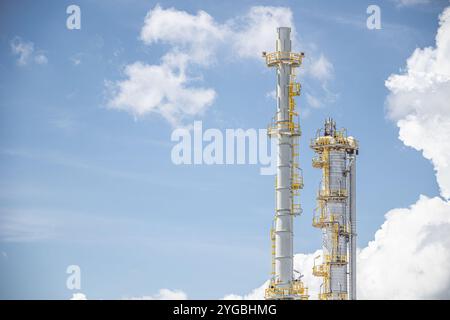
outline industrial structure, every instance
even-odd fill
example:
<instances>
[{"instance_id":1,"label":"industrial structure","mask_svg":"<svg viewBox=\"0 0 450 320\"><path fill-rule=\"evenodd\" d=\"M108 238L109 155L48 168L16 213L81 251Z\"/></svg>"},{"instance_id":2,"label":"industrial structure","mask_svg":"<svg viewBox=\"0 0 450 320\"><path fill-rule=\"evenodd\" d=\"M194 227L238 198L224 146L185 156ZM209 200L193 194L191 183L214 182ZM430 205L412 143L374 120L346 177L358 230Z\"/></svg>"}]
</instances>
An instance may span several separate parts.
<instances>
[{"instance_id":1,"label":"industrial structure","mask_svg":"<svg viewBox=\"0 0 450 320\"><path fill-rule=\"evenodd\" d=\"M317 155L312 161L313 167L322 169L322 179L317 196L317 205L313 218L313 226L321 229L323 246L322 263L313 267L313 275L323 278L318 299L325 300L339 300L356 299L356 206L355 198L356 194L355 186L356 164L356 156L358 152L358 142L352 137L347 137L345 129L337 130L335 121L330 118L325 121L324 128L318 131L315 139L311 140L311 147Z\"/></svg>"},{"instance_id":2,"label":"industrial structure","mask_svg":"<svg viewBox=\"0 0 450 320\"><path fill-rule=\"evenodd\" d=\"M301 132L294 97L300 95L300 84L295 81L295 69L301 65L305 54L291 52L290 28L281 27L277 29L276 51L272 53L262 52L268 67L275 67L277 74L277 85L276 89L277 109L268 131L269 136L277 140L277 169L275 187L276 199L274 220L271 230L272 252L272 276L268 287L265 292L265 299L308 300L308 290L302 282L300 270L294 270L293 231L293 217L300 215L302 211L299 200L299 193L303 186L302 172L299 165L299 139ZM358 152L358 143L353 137L347 137L345 129L337 130L335 122L331 119L327 119L323 130L319 130L315 139L311 141L311 147L317 155L313 160L313 167L322 169L322 180L317 198L318 205L313 215L313 226L321 229L323 236L323 254L321 264L314 264L313 275L323 278L318 299L332 300L356 299L356 260L356 219L355 192L356 156Z\"/></svg>"},{"instance_id":3,"label":"industrial structure","mask_svg":"<svg viewBox=\"0 0 450 320\"><path fill-rule=\"evenodd\" d=\"M300 95L300 84L295 81L295 68L301 65L304 54L291 52L290 28L282 27L277 29L278 37L276 44L276 51L272 53L263 53L268 67L275 67L277 72L277 87L276 91L277 101L277 111L268 131L270 137L277 139L277 171L275 188L276 196L276 205L275 216L271 230L272 252L272 276L269 286L266 290L265 295L266 299L308 299L308 293L302 282L300 273L294 275L293 262L293 218L302 212L298 199L299 192L303 187L303 180L298 161L298 155L299 139L301 132L298 121L298 115L295 109L295 102L294 97Z\"/></svg>"}]
</instances>

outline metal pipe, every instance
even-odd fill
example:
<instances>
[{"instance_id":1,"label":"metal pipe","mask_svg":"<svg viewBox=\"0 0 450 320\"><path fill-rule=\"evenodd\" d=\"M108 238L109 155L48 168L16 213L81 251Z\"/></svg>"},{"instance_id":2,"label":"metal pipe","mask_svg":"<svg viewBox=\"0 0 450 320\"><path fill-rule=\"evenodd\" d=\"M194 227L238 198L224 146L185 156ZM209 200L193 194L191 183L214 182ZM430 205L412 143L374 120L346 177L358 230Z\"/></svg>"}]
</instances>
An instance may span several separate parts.
<instances>
[{"instance_id":1,"label":"metal pipe","mask_svg":"<svg viewBox=\"0 0 450 320\"><path fill-rule=\"evenodd\" d=\"M298 139L300 132L296 117L295 104L294 97L300 94L300 85L295 82L295 68L301 65L304 54L291 52L290 27L279 27L277 31L276 51L268 54L263 52L268 67L276 67L277 77L277 108L273 123L269 129L269 135L277 140L277 162L275 220L272 234L273 248L273 275L265 295L266 299L308 299L308 293L301 280L301 275L297 280L294 276L293 263L293 217L301 212L297 198L303 185L297 159L298 155Z\"/></svg>"},{"instance_id":2,"label":"metal pipe","mask_svg":"<svg viewBox=\"0 0 450 320\"><path fill-rule=\"evenodd\" d=\"M275 236L275 278L279 283L279 288L286 288L290 287L293 276L293 222L291 210L292 197L291 192L292 138L288 134L286 124L289 120L289 87L291 72L291 66L288 64L280 64L277 69L277 126L281 132L277 136L277 151L278 155L277 172L276 207ZM291 52L290 28L278 28L277 51L284 52Z\"/></svg>"},{"instance_id":3,"label":"metal pipe","mask_svg":"<svg viewBox=\"0 0 450 320\"><path fill-rule=\"evenodd\" d=\"M352 155L349 175L350 187L350 207L349 205L350 213L350 224L351 228L350 233L350 246L351 250L350 255L350 276L349 274L350 281L349 300L357 300L356 291L356 235L357 237L356 230L356 158L355 151L353 155Z\"/></svg>"}]
</instances>

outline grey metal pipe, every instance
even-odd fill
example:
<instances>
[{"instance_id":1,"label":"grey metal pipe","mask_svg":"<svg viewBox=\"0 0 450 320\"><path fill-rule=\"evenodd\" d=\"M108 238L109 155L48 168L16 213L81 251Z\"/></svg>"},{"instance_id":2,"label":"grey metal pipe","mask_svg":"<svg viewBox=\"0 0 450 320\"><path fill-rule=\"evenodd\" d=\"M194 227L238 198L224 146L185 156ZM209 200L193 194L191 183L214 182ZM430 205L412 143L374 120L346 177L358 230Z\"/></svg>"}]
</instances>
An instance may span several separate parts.
<instances>
[{"instance_id":1,"label":"grey metal pipe","mask_svg":"<svg viewBox=\"0 0 450 320\"><path fill-rule=\"evenodd\" d=\"M357 155L353 154L351 160L349 175L350 185L350 203L349 207L350 211L350 224L351 228L350 233L350 246L351 250L350 257L350 281L349 300L356 300L356 254L356 220L356 156Z\"/></svg>"},{"instance_id":2,"label":"grey metal pipe","mask_svg":"<svg viewBox=\"0 0 450 320\"><path fill-rule=\"evenodd\" d=\"M292 138L284 131L288 130L285 125L289 119L289 88L291 72L291 66L288 64L280 64L277 69L277 124L280 132L277 136L277 146L278 157L277 172L276 205L275 234L275 276L278 281L281 288L286 288L290 287L293 277L293 222L291 210L292 196L291 197L292 165ZM284 52L291 52L290 28L282 27L278 28L277 51Z\"/></svg>"}]
</instances>

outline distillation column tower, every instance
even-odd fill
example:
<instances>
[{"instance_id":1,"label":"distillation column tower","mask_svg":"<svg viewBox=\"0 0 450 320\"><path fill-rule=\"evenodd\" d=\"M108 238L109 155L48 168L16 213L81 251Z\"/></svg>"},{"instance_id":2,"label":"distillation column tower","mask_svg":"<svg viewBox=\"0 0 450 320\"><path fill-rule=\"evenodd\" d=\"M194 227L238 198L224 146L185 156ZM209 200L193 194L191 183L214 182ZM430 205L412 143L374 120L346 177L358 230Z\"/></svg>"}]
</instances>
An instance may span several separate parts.
<instances>
[{"instance_id":1,"label":"distillation column tower","mask_svg":"<svg viewBox=\"0 0 450 320\"><path fill-rule=\"evenodd\" d=\"M290 28L280 26L277 30L278 35L275 52L267 54L263 52L268 67L275 67L277 72L277 111L272 123L269 127L268 133L270 137L277 139L277 152L276 199L276 212L271 231L272 249L272 276L269 286L266 290L265 295L266 299L307 299L308 295L299 275L294 274L293 261L293 218L302 212L298 201L299 191L303 186L303 181L298 162L298 141L301 133L298 121L298 115L295 109L295 102L294 97L300 95L300 84L295 82L295 68L301 65L304 54L291 52Z\"/></svg>"},{"instance_id":2,"label":"distillation column tower","mask_svg":"<svg viewBox=\"0 0 450 320\"><path fill-rule=\"evenodd\" d=\"M322 263L313 267L313 275L324 278L319 295L320 300L339 300L356 299L356 218L355 192L356 156L358 152L358 142L352 137L347 137L345 129L337 130L335 121L330 118L325 121L324 128L318 131L316 138L312 140L311 147L317 155L312 161L313 167L322 169L322 180L317 197L317 206L313 218L313 226L322 229L323 250Z\"/></svg>"}]
</instances>

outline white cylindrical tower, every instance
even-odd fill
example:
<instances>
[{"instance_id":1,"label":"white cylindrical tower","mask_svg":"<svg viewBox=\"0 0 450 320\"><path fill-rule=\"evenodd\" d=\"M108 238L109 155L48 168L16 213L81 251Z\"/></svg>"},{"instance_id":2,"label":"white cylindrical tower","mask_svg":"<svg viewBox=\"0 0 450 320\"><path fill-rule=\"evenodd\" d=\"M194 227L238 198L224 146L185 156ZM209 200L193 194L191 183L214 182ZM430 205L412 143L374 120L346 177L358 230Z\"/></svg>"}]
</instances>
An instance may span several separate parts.
<instances>
[{"instance_id":1,"label":"white cylindrical tower","mask_svg":"<svg viewBox=\"0 0 450 320\"><path fill-rule=\"evenodd\" d=\"M336 130L336 123L331 119L327 119L323 130L319 130L317 137L311 142L311 146L318 156L313 159L313 166L322 169L322 180L317 199L318 204L313 220L313 226L321 229L323 238L323 249L322 264L313 266L313 274L323 278L319 299L326 300L339 300L346 299L354 297L355 279L355 245L352 241L355 233L355 218L354 197L350 196L354 193L355 180L351 178L355 174L352 170L358 148L356 140L346 136L346 130Z\"/></svg>"},{"instance_id":2,"label":"white cylindrical tower","mask_svg":"<svg viewBox=\"0 0 450 320\"><path fill-rule=\"evenodd\" d=\"M279 129L283 133L279 135L277 143L277 152L278 156L277 163L276 206L275 235L275 271L277 279L281 288L288 288L293 278L293 221L291 211L291 175L292 147L291 136L285 133L289 130L286 126ZM277 69L277 124L284 124L289 121L288 90L290 82L291 68L290 64L281 63ZM278 28L277 51L286 52L291 52L290 28Z\"/></svg>"},{"instance_id":3,"label":"white cylindrical tower","mask_svg":"<svg viewBox=\"0 0 450 320\"><path fill-rule=\"evenodd\" d=\"M272 279L269 287L266 291L266 299L307 299L307 291L300 280L294 278L293 261L293 217L300 213L300 207L296 199L302 186L301 174L298 164L298 139L300 132L297 120L298 116L295 110L294 96L299 95L300 85L295 82L294 69L301 64L303 54L291 53L290 28L282 27L278 30L278 38L276 42L276 53L264 54L268 67L277 67L277 109L273 124L269 127L269 133L272 137L277 139L277 165L276 188L276 209L273 228L271 233L273 262Z\"/></svg>"}]
</instances>

